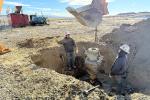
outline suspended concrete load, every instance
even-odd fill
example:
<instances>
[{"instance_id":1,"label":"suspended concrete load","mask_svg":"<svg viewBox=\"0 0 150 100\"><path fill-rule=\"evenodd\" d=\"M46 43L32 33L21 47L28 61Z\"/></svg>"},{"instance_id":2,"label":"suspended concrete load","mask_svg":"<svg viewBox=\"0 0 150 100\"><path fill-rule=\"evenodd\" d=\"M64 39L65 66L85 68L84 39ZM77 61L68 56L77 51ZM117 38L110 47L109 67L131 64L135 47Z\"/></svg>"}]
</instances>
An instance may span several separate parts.
<instances>
[{"instance_id":1,"label":"suspended concrete load","mask_svg":"<svg viewBox=\"0 0 150 100\"><path fill-rule=\"evenodd\" d=\"M67 7L66 9L73 15L74 15L79 22L83 25L96 28L100 23L102 20L102 16L108 14L108 10L107 5L109 4L105 1L107 0L93 0L92 3L93 4L88 5L75 9L71 7Z\"/></svg>"}]
</instances>

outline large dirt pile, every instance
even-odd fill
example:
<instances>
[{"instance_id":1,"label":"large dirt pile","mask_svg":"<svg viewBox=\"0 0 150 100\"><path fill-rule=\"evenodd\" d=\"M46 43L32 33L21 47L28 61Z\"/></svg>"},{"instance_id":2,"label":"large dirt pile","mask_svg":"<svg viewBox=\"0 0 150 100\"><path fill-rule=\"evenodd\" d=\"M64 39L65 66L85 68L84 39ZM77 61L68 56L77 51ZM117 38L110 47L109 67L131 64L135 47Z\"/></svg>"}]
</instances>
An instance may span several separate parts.
<instances>
[{"instance_id":1,"label":"large dirt pile","mask_svg":"<svg viewBox=\"0 0 150 100\"><path fill-rule=\"evenodd\" d=\"M150 19L149 19L142 21L133 25L125 24L123 25L118 29L113 30L111 34L108 34L104 36L102 40L104 41L113 48L117 55L117 49L118 51L119 47L122 43L126 43L130 45L131 47L131 52L129 56L129 70L128 68L129 74L128 79L132 84L134 86L139 89L145 89L150 90L150 72L150 53L149 51L150 47L149 43L150 37Z\"/></svg>"}]
</instances>

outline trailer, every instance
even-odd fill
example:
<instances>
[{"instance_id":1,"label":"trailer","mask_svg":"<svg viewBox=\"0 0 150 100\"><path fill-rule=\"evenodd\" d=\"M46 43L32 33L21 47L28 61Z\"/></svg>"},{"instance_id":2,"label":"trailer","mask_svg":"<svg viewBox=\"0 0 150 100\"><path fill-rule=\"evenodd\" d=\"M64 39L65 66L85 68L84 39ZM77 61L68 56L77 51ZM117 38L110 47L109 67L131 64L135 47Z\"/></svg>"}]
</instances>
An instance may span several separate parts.
<instances>
[{"instance_id":1,"label":"trailer","mask_svg":"<svg viewBox=\"0 0 150 100\"><path fill-rule=\"evenodd\" d=\"M16 6L15 12L14 13L10 13L8 16L10 17L10 24L11 26L16 28L17 27L24 27L29 25L29 20L28 15L20 13L22 12L22 6Z\"/></svg>"},{"instance_id":2,"label":"trailer","mask_svg":"<svg viewBox=\"0 0 150 100\"><path fill-rule=\"evenodd\" d=\"M28 15L15 13L10 13L12 14L9 14L11 21L11 23L10 23L12 27L16 28L19 27L24 27L29 25L29 20Z\"/></svg>"}]
</instances>

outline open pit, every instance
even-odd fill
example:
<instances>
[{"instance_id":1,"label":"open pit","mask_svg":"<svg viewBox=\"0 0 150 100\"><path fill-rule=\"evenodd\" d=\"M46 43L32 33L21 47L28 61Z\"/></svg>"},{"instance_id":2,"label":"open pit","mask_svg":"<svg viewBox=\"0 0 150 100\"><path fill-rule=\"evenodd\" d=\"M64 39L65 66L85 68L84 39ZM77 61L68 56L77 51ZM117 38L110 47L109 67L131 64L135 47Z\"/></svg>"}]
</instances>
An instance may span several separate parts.
<instances>
[{"instance_id":1,"label":"open pit","mask_svg":"<svg viewBox=\"0 0 150 100\"><path fill-rule=\"evenodd\" d=\"M55 72L63 73L63 70L66 65L65 61L66 63L66 61L63 48L61 47L52 47L54 48L49 48L40 50L38 53L39 54L33 55L31 57L32 61L37 65L44 68L48 68L57 71Z\"/></svg>"},{"instance_id":2,"label":"open pit","mask_svg":"<svg viewBox=\"0 0 150 100\"><path fill-rule=\"evenodd\" d=\"M37 54L32 55L31 58L34 64L35 64L40 67L45 68L51 69L54 70L59 73L64 74L70 75L75 77L78 78L79 78L86 74L86 70L84 62L85 62L86 55L85 54L85 50L92 47L93 48L99 48L101 54L104 58L101 64L101 66L98 66L98 69L99 73L104 72L105 74L109 74L110 73L111 65L112 65L114 61L114 57L115 57L113 53L110 48L103 44L98 44L90 42L79 42L77 43L78 51L79 51L77 55L76 53L76 59L75 64L77 67L78 68L74 71L73 72L65 71L66 65L66 57L64 49L62 46L58 47L53 47L39 50Z\"/></svg>"}]
</instances>

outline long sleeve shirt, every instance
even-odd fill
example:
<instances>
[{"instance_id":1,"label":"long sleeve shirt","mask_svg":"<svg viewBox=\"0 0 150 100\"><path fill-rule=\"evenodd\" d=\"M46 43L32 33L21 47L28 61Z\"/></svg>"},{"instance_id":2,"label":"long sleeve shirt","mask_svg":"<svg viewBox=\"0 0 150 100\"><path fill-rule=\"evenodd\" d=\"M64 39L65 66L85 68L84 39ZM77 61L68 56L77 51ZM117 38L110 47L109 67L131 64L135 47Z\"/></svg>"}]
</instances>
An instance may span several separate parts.
<instances>
[{"instance_id":1,"label":"long sleeve shirt","mask_svg":"<svg viewBox=\"0 0 150 100\"><path fill-rule=\"evenodd\" d=\"M127 71L127 53L126 53L123 51L121 51L118 56L118 57L114 63L111 70L111 74L114 75L122 75L126 73Z\"/></svg>"},{"instance_id":2,"label":"long sleeve shirt","mask_svg":"<svg viewBox=\"0 0 150 100\"><path fill-rule=\"evenodd\" d=\"M64 39L58 42L58 43L63 45L65 49L66 52L74 52L74 48L76 47L75 41L71 38L64 38Z\"/></svg>"}]
</instances>

